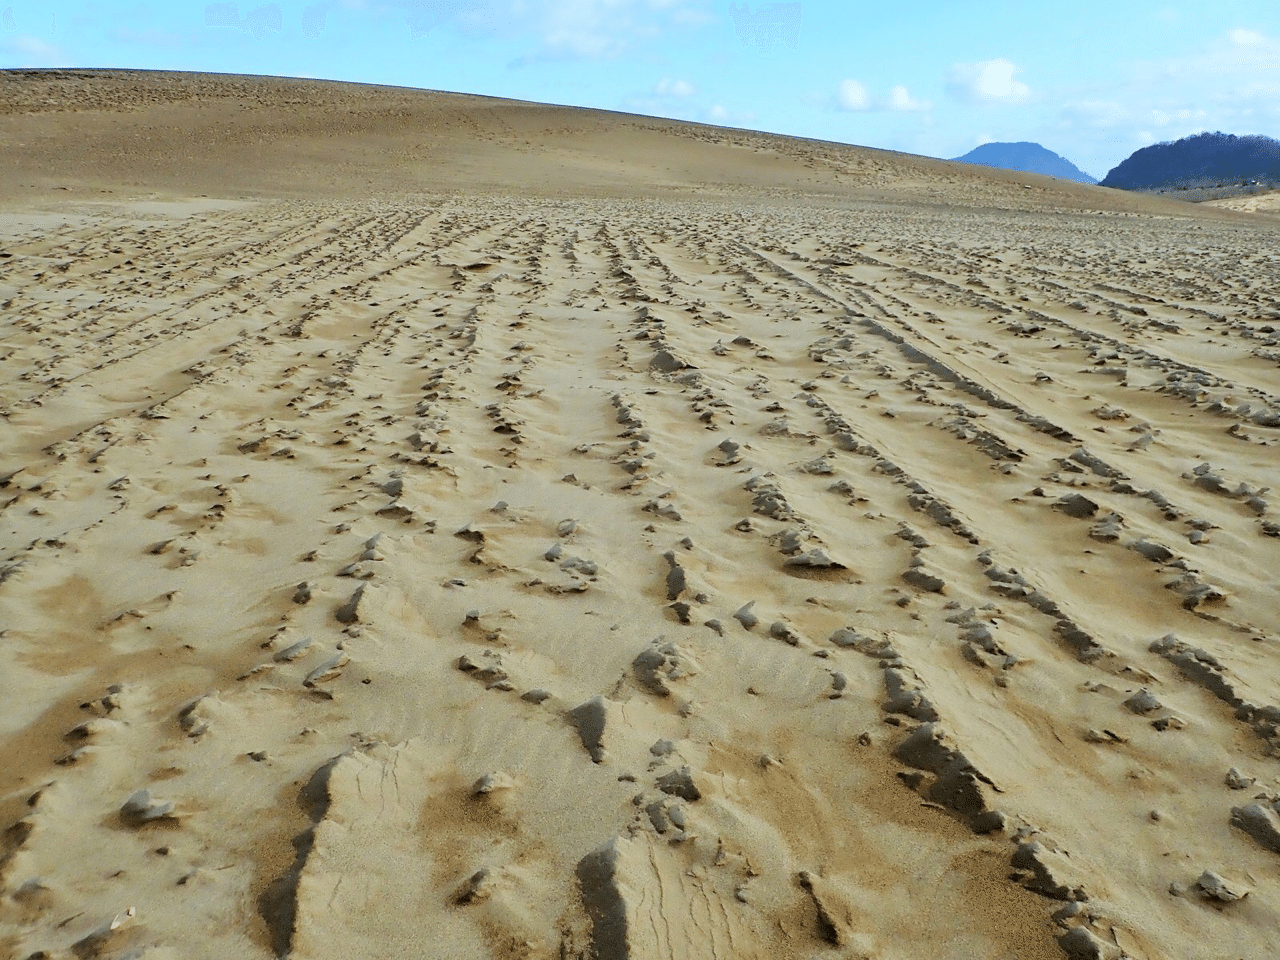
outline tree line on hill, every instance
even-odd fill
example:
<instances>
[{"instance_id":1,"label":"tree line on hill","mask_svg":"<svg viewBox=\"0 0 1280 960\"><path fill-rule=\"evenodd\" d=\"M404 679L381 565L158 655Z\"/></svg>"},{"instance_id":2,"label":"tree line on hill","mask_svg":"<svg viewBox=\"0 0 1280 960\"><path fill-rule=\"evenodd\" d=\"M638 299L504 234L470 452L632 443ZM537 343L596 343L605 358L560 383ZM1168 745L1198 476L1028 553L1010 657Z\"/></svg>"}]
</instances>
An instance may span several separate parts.
<instances>
[{"instance_id":1,"label":"tree line on hill","mask_svg":"<svg viewBox=\"0 0 1280 960\"><path fill-rule=\"evenodd\" d=\"M1132 190L1187 188L1234 184L1244 186L1271 181L1280 181L1280 141L1264 136L1239 136L1217 132L1206 132L1171 142L1164 142L1140 149L1111 170L1101 182L1103 186Z\"/></svg>"}]
</instances>

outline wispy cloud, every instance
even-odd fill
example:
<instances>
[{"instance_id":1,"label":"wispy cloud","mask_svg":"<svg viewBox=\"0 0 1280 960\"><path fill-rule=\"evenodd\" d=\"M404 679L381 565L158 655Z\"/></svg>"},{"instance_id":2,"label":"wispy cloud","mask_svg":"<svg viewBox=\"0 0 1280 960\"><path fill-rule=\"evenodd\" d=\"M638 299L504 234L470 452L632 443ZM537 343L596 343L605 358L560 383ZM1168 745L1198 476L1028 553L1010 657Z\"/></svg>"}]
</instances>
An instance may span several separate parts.
<instances>
[{"instance_id":1,"label":"wispy cloud","mask_svg":"<svg viewBox=\"0 0 1280 960\"><path fill-rule=\"evenodd\" d=\"M948 78L948 89L952 94L965 101L986 104L1020 104L1030 99L1032 91L1028 85L1017 79L1021 69L1018 65L1004 58L958 64L952 68Z\"/></svg>"},{"instance_id":2,"label":"wispy cloud","mask_svg":"<svg viewBox=\"0 0 1280 960\"><path fill-rule=\"evenodd\" d=\"M756 115L750 111L735 111L717 103L700 112L695 119L717 125L744 128L752 127L757 121Z\"/></svg>"},{"instance_id":3,"label":"wispy cloud","mask_svg":"<svg viewBox=\"0 0 1280 960\"><path fill-rule=\"evenodd\" d=\"M839 109L846 111L865 111L871 109L871 98L867 87L862 83L854 79L844 79L840 84L836 93L836 104Z\"/></svg>"},{"instance_id":4,"label":"wispy cloud","mask_svg":"<svg viewBox=\"0 0 1280 960\"><path fill-rule=\"evenodd\" d=\"M1280 40L1253 29L1236 28L1210 41L1193 55L1165 60L1139 63L1135 70L1135 79L1139 84L1156 88L1148 93L1170 96L1185 101L1213 102L1228 109L1255 109L1280 117Z\"/></svg>"},{"instance_id":5,"label":"wispy cloud","mask_svg":"<svg viewBox=\"0 0 1280 960\"><path fill-rule=\"evenodd\" d=\"M915 99L905 85L895 85L890 88L888 94L882 97L873 94L865 84L855 79L845 79L838 85L834 98L835 109L850 112L885 111L904 112L928 112L932 106L931 101Z\"/></svg>"},{"instance_id":6,"label":"wispy cloud","mask_svg":"<svg viewBox=\"0 0 1280 960\"><path fill-rule=\"evenodd\" d=\"M1131 138L1143 145L1161 140L1171 140L1209 129L1240 133L1271 133L1280 116L1280 41L1254 29L1236 28L1207 40L1194 52L1178 57L1133 63L1124 82L1095 90L1095 96L1066 101L1059 110L1061 127L1131 142Z\"/></svg>"},{"instance_id":7,"label":"wispy cloud","mask_svg":"<svg viewBox=\"0 0 1280 960\"><path fill-rule=\"evenodd\" d=\"M895 85L891 89L885 105L889 110L901 112L925 112L931 109L932 105L930 101L924 100L918 100L912 97L907 87L902 85Z\"/></svg>"},{"instance_id":8,"label":"wispy cloud","mask_svg":"<svg viewBox=\"0 0 1280 960\"><path fill-rule=\"evenodd\" d=\"M663 97L686 98L691 96L696 92L696 88L686 80L680 79L673 80L664 78L655 86L655 93Z\"/></svg>"}]
</instances>

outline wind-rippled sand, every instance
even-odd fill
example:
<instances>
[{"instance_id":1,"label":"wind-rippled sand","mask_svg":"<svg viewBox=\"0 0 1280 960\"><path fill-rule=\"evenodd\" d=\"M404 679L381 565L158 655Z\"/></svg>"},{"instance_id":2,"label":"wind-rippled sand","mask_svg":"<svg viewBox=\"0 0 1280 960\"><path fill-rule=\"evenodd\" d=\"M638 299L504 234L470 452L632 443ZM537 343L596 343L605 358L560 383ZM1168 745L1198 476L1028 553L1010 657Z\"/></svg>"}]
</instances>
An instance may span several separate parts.
<instances>
[{"instance_id":1,"label":"wind-rippled sand","mask_svg":"<svg viewBox=\"0 0 1280 960\"><path fill-rule=\"evenodd\" d=\"M798 203L758 186L718 195L706 184L643 196L530 198L491 189L375 199L33 199L0 215L0 950L17 957L882 958L1262 958L1280 945L1280 513L1275 494L1280 445L1280 263L1273 222L1026 178L963 171L894 187L892 159L878 194L841 195L838 180Z\"/></svg>"}]
</instances>

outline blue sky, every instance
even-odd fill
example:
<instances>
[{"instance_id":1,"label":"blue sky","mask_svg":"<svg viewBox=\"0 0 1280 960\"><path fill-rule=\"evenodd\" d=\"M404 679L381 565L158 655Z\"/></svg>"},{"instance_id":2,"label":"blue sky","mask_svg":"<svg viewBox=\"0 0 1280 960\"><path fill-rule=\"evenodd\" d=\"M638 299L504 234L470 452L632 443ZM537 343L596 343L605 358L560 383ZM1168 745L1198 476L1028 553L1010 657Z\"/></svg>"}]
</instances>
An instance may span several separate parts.
<instances>
[{"instance_id":1,"label":"blue sky","mask_svg":"<svg viewBox=\"0 0 1280 960\"><path fill-rule=\"evenodd\" d=\"M1280 4L1236 4L1207 20L1204 3L1080 0L1067 4L900 0L870 4L847 2L734 3L721 0L286 0L267 3L134 3L0 0L0 65L126 67L288 75L395 84L639 112L949 157L991 140L1036 140L1098 177L1140 146L1205 130L1280 136Z\"/></svg>"}]
</instances>

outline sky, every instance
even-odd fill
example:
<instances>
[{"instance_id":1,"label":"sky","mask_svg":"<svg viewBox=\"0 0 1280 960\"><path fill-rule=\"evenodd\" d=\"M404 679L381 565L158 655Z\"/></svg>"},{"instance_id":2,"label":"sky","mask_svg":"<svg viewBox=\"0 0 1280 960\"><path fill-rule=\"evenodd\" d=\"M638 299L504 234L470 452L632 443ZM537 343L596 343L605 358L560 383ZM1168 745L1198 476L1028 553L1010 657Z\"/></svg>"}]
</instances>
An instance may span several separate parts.
<instances>
[{"instance_id":1,"label":"sky","mask_svg":"<svg viewBox=\"0 0 1280 960\"><path fill-rule=\"evenodd\" d=\"M1207 19L1206 5L1137 0L1075 0L1068 4L956 0L741 2L691 0L298 0L201 3L0 0L0 67L116 67L298 76L410 86L600 108L741 127L950 158L990 141L1036 141L1099 178L1139 147L1204 131L1280 136L1280 3L1231 4Z\"/></svg>"}]
</instances>

